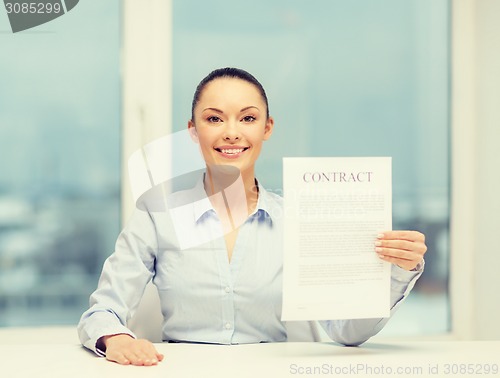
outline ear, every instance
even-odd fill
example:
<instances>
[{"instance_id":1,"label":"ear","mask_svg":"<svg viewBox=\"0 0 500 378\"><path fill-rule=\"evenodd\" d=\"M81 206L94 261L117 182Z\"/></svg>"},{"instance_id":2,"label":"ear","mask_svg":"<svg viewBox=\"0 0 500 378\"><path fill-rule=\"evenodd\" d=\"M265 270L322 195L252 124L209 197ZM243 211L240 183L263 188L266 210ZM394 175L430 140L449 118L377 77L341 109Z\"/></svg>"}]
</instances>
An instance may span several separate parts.
<instances>
[{"instance_id":1,"label":"ear","mask_svg":"<svg viewBox=\"0 0 500 378\"><path fill-rule=\"evenodd\" d=\"M188 131L192 140L196 143L199 143L198 133L197 132L196 127L193 121L189 119L188 124Z\"/></svg>"},{"instance_id":2,"label":"ear","mask_svg":"<svg viewBox=\"0 0 500 378\"><path fill-rule=\"evenodd\" d=\"M272 134L274 126L274 119L271 117L269 117L266 122L263 140L268 140Z\"/></svg>"}]
</instances>

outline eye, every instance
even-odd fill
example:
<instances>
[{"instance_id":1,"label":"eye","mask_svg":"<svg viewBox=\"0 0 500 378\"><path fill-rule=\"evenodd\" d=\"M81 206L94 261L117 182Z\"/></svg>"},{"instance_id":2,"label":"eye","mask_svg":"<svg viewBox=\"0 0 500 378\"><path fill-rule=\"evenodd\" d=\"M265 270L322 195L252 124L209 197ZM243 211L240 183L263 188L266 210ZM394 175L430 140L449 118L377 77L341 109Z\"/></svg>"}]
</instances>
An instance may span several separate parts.
<instances>
[{"instance_id":1,"label":"eye","mask_svg":"<svg viewBox=\"0 0 500 378\"><path fill-rule=\"evenodd\" d=\"M257 119L253 116L250 115L243 117L242 121L246 123L251 123L255 121Z\"/></svg>"},{"instance_id":2,"label":"eye","mask_svg":"<svg viewBox=\"0 0 500 378\"><path fill-rule=\"evenodd\" d=\"M219 117L215 116L209 116L208 118L207 116L207 121L211 123L215 123L222 122L222 121Z\"/></svg>"}]
</instances>

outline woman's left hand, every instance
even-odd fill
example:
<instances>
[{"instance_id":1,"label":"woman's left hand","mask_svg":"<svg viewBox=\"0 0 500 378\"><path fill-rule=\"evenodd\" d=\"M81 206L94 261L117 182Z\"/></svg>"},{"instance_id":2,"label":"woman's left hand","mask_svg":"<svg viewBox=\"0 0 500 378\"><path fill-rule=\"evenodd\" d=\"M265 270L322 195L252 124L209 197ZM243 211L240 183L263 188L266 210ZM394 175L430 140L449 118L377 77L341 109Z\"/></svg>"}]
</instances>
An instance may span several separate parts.
<instances>
[{"instance_id":1,"label":"woman's left hand","mask_svg":"<svg viewBox=\"0 0 500 378\"><path fill-rule=\"evenodd\" d=\"M386 231L379 235L375 243L375 250L380 258L385 261L395 264L406 270L413 270L417 265L423 261L423 257L427 250L424 234L417 231Z\"/></svg>"}]
</instances>

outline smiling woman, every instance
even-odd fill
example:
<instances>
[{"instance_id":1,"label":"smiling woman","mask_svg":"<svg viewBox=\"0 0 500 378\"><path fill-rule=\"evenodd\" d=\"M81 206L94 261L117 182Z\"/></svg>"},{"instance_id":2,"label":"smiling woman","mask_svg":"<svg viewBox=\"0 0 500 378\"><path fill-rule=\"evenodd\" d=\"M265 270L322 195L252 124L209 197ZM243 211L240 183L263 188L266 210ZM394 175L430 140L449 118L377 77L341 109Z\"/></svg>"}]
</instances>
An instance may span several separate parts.
<instances>
[{"instance_id":1,"label":"smiling woman","mask_svg":"<svg viewBox=\"0 0 500 378\"><path fill-rule=\"evenodd\" d=\"M264 89L253 76L242 70L234 68L226 68L213 71L198 87L193 101L194 107L194 116L188 123L188 128L194 141L199 144L207 167L207 177L205 183L205 190L209 196L215 196L217 183L226 182L223 178L215 176L221 171L217 167L229 165L238 169L246 197L237 196L232 200L227 200L223 203L212 201L217 214L228 214L230 219L222 220L222 224L229 224L231 229L225 232L225 240L229 259L231 259L238 232L239 222L235 223L234 214L252 214L258 201L258 192L255 179L255 164L261 151L263 142L271 136L274 124L273 118L268 116L268 104ZM227 207L231 202L231 208Z\"/></svg>"},{"instance_id":2,"label":"smiling woman","mask_svg":"<svg viewBox=\"0 0 500 378\"><path fill-rule=\"evenodd\" d=\"M180 200L184 205L172 211L137 210L117 240L115 251L106 261L97 290L91 296L89 309L83 314L78 328L82 344L107 359L123 364L154 365L164 358L149 341L137 339L127 327L127 321L134 314L146 285L152 280L158 290L164 319L162 339L166 341L229 344L287 341L288 337L287 327L281 319L283 256L283 216L283 202L281 197L268 191L256 178L255 166L264 142L270 138L274 124L273 118L267 115L267 105L257 85L244 79L251 74L239 69L228 68L216 70L209 74L195 95L193 117L187 124L192 140L200 145L206 168L195 187L176 192L166 198L167 207ZM423 270L423 258L426 248L423 235L418 232L391 231L382 233L372 249L381 259L393 263L391 279L391 303L393 310L404 300ZM331 339L346 345L359 345L380 331L388 319L328 320L320 323ZM184 248L179 242L187 232L192 240L209 235L207 239Z\"/></svg>"},{"instance_id":3,"label":"smiling woman","mask_svg":"<svg viewBox=\"0 0 500 378\"><path fill-rule=\"evenodd\" d=\"M268 104L264 89L253 76L242 70L231 68L227 68L213 71L198 87L194 97L192 117L188 124L193 140L199 144L208 169L209 181L210 179L210 166L231 164L239 169L246 187L254 186L255 164L262 148L262 143L270 138L274 127L274 119L268 115ZM251 202L256 203L255 197Z\"/></svg>"}]
</instances>

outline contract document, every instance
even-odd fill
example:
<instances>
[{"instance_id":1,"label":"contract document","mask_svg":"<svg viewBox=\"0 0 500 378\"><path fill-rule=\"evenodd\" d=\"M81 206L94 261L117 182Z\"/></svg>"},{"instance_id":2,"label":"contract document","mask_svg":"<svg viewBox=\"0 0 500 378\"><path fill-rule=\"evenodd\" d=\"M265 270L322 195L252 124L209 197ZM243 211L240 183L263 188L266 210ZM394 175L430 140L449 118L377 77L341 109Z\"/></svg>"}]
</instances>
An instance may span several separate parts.
<instances>
[{"instance_id":1,"label":"contract document","mask_svg":"<svg viewBox=\"0 0 500 378\"><path fill-rule=\"evenodd\" d=\"M308 157L304 158L283 158L284 218L284 256L282 320L326 320L388 317L390 313L390 280L391 264L380 259L375 251L375 242L379 234L392 229L392 182L391 157Z\"/></svg>"}]
</instances>

